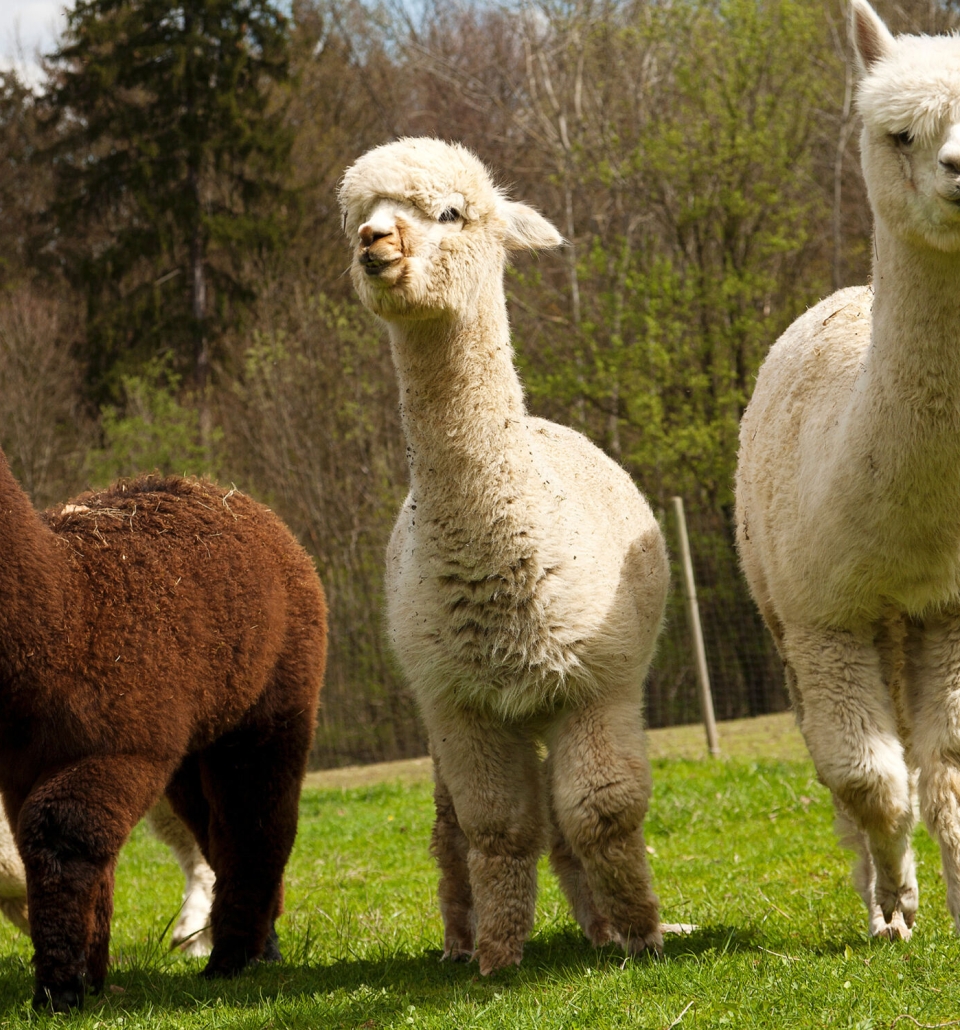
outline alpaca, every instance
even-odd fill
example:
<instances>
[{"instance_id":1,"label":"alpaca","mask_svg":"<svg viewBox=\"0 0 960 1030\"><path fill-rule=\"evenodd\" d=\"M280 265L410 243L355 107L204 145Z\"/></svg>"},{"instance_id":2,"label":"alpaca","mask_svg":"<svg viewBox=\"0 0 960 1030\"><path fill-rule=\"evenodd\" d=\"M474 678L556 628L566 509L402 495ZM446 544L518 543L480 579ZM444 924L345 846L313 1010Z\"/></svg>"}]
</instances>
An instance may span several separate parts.
<instances>
[{"instance_id":1,"label":"alpaca","mask_svg":"<svg viewBox=\"0 0 960 1030\"><path fill-rule=\"evenodd\" d=\"M960 347L960 37L893 37L865 0L852 0L853 31L861 76L857 101L862 120L862 164L875 224L874 286L840 290L795 321L771 349L742 422L737 480L738 542L744 573L784 661L797 720L821 779L833 794L838 834L857 854L853 880L867 908L872 935L909 939L919 900L910 838L914 824L914 780L923 817L940 845L950 913L960 930Z\"/></svg>"},{"instance_id":2,"label":"alpaca","mask_svg":"<svg viewBox=\"0 0 960 1030\"><path fill-rule=\"evenodd\" d=\"M202 481L144 475L38 516L0 455L0 732L0 790L26 872L29 919L35 954L34 1007L62 1012L82 1004L85 989L102 990L106 973L114 871L118 851L134 825L164 792L177 816L189 827L217 879L210 917L213 947L204 976L231 976L258 959L279 959L273 923L281 908L283 870L295 836L300 785L312 736L325 655L325 608L322 590L309 557L273 513L240 493Z\"/></svg>"},{"instance_id":3,"label":"alpaca","mask_svg":"<svg viewBox=\"0 0 960 1030\"><path fill-rule=\"evenodd\" d=\"M528 206L508 201L476 157L460 145L422 138L402 140L373 149L346 171L339 192L346 234L356 245L350 274L363 303L387 324L400 391L402 424L408 443L410 490L388 546L386 584L388 633L426 724L434 767L436 819L430 846L439 866L445 956L456 961L477 957L482 975L519 961L534 918L537 859L550 838L552 863L585 935L596 945L616 939L630 954L663 946L641 827L652 791L643 728L643 683L662 619L668 580L667 556L658 523L627 474L577 432L528 415L512 358L503 285L506 254L512 250L556 247L563 242L554 227Z\"/></svg>"},{"instance_id":4,"label":"alpaca","mask_svg":"<svg viewBox=\"0 0 960 1030\"><path fill-rule=\"evenodd\" d=\"M153 834L171 849L180 866L186 881L182 905L171 935L171 946L191 956L199 957L209 954L212 944L209 926L209 917L214 885L214 875L189 830L172 810L166 798L161 798L145 815ZM0 809L0 912L22 931L29 933L26 874L17 849L12 829Z\"/></svg>"}]
</instances>

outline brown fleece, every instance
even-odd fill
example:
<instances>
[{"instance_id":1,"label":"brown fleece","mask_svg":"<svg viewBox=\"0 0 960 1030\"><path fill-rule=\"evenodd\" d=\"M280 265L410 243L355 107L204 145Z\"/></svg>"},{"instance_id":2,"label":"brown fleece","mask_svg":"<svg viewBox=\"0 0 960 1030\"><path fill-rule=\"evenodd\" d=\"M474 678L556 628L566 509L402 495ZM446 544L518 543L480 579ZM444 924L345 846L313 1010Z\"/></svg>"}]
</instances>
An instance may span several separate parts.
<instances>
[{"instance_id":1,"label":"brown fleece","mask_svg":"<svg viewBox=\"0 0 960 1030\"><path fill-rule=\"evenodd\" d=\"M322 588L309 557L274 513L245 496L205 481L143 476L37 515L0 454L0 791L26 867L36 981L35 1006L62 1010L81 1004L85 988L101 989L105 979L116 855L135 824L164 791L195 835L217 878L211 919L214 947L204 975L232 975L257 958L277 956L272 925L280 910L282 873L294 840L300 784L312 738L325 660L326 612Z\"/></svg>"}]
</instances>

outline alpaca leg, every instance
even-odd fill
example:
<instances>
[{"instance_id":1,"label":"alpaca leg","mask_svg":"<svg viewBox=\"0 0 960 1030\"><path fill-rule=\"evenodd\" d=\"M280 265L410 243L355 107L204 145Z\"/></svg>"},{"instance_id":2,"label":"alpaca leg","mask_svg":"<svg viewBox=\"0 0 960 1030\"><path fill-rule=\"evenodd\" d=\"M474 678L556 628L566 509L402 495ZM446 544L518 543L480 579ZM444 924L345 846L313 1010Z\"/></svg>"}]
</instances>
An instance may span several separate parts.
<instances>
[{"instance_id":1,"label":"alpaca leg","mask_svg":"<svg viewBox=\"0 0 960 1030\"><path fill-rule=\"evenodd\" d=\"M589 893L584 892L577 867L562 867L565 886L579 920L589 938L597 943L614 938L630 953L662 949L657 898L653 895L642 826L651 794L651 780L643 730L641 704L636 698L626 698L615 703L599 704L565 714L554 728L550 740L552 768L551 798L557 829L581 867ZM563 858L566 852L562 847L557 856Z\"/></svg>"},{"instance_id":2,"label":"alpaca leg","mask_svg":"<svg viewBox=\"0 0 960 1030\"><path fill-rule=\"evenodd\" d=\"M841 844L854 852L856 856L852 873L853 884L863 901L868 913L868 923L871 936L909 937L910 933L900 912L894 912L891 921L895 925L891 929L877 901L876 888L876 870L870 851L869 838L856 824L837 797L833 795L835 814L835 830Z\"/></svg>"},{"instance_id":3,"label":"alpaca leg","mask_svg":"<svg viewBox=\"0 0 960 1030\"><path fill-rule=\"evenodd\" d=\"M208 978L235 975L252 962L281 959L273 925L282 908L282 875L296 835L300 787L312 730L311 720L297 715L275 721L284 728L265 740L260 729L240 731L218 741L200 756L200 774L204 795L210 808L206 855L217 877L211 914L213 949L203 975Z\"/></svg>"},{"instance_id":4,"label":"alpaca leg","mask_svg":"<svg viewBox=\"0 0 960 1030\"><path fill-rule=\"evenodd\" d=\"M85 988L102 986L107 961L112 895L112 873L118 853L132 828L164 786L169 770L134 757L117 755L86 759L62 770L36 787L27 797L18 814L17 837L27 876L29 916L35 955L36 987L33 1002L36 1008L65 1011L82 1004Z\"/></svg>"},{"instance_id":5,"label":"alpaca leg","mask_svg":"<svg viewBox=\"0 0 960 1030\"><path fill-rule=\"evenodd\" d=\"M113 908L114 877L116 861L110 862L102 873L95 888L92 925L87 953L87 974L88 986L93 993L101 993L105 982L109 958L109 948L110 930Z\"/></svg>"},{"instance_id":6,"label":"alpaca leg","mask_svg":"<svg viewBox=\"0 0 960 1030\"><path fill-rule=\"evenodd\" d=\"M956 929L960 933L960 617L928 620L922 631L914 629L910 636L907 667L908 683L906 707L913 726L911 756L919 771L918 790L921 813L931 833L939 843L948 905Z\"/></svg>"},{"instance_id":7,"label":"alpaca leg","mask_svg":"<svg viewBox=\"0 0 960 1030\"><path fill-rule=\"evenodd\" d=\"M549 802L551 838L550 863L578 923L590 942L596 946L601 946L614 940L615 936L609 921L598 908L583 865L559 827L553 796L553 755L547 759L546 776Z\"/></svg>"},{"instance_id":8,"label":"alpaca leg","mask_svg":"<svg viewBox=\"0 0 960 1030\"><path fill-rule=\"evenodd\" d=\"M860 854L857 870L858 886L867 903L871 934L908 939L917 909L917 886L910 840L914 822L911 785L889 691L882 675L877 648L843 631L788 630L784 644L787 658L796 675L797 690L802 699L801 729L820 778L833 793L838 811L844 813L839 826L846 843L852 843ZM882 912L883 925L876 924L875 906ZM867 900L871 881L873 902Z\"/></svg>"},{"instance_id":9,"label":"alpaca leg","mask_svg":"<svg viewBox=\"0 0 960 1030\"><path fill-rule=\"evenodd\" d=\"M190 956L204 956L209 954L212 944L210 929L210 913L215 879L213 871L206 862L193 835L183 821L176 816L167 798L162 798L147 814L146 819L153 833L168 846L179 864L185 879L185 887L179 917L172 933L171 948L178 948Z\"/></svg>"},{"instance_id":10,"label":"alpaca leg","mask_svg":"<svg viewBox=\"0 0 960 1030\"><path fill-rule=\"evenodd\" d=\"M543 849L545 816L542 794L540 760L534 743L527 735L471 713L425 711L436 767L452 798L456 816L467 843L467 862L476 921L476 952L482 976L521 960L524 943L532 930L535 908L537 859Z\"/></svg>"},{"instance_id":11,"label":"alpaca leg","mask_svg":"<svg viewBox=\"0 0 960 1030\"><path fill-rule=\"evenodd\" d=\"M459 823L450 793L434 760L435 791L434 796L436 815L431 840L430 850L437 862L440 873L439 894L440 906L444 927L444 958L454 961L467 961L473 956L476 926L468 863L468 843Z\"/></svg>"},{"instance_id":12,"label":"alpaca leg","mask_svg":"<svg viewBox=\"0 0 960 1030\"><path fill-rule=\"evenodd\" d=\"M9 821L0 806L0 912L23 932L29 933L29 927L26 896L26 875Z\"/></svg>"}]
</instances>

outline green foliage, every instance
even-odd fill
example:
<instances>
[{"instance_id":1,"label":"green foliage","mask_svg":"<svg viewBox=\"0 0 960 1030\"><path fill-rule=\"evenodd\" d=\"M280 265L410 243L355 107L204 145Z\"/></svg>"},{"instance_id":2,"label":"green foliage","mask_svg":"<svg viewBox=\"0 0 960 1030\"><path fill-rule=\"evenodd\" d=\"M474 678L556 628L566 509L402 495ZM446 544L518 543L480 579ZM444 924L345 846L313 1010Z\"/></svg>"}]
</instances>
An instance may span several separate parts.
<instances>
[{"instance_id":1,"label":"green foliage","mask_svg":"<svg viewBox=\"0 0 960 1030\"><path fill-rule=\"evenodd\" d=\"M252 298L251 262L282 239L280 206L291 198L284 184L293 139L270 87L288 80L288 30L285 16L267 0L82 0L68 12L65 39L50 60L51 89L46 101L57 139L40 157L55 168L56 191L48 249L88 300L86 355L90 387L101 400L115 381L114 370L128 371L153 354L169 349L176 355L178 371L191 373L202 389L210 359L208 348L236 318L237 306Z\"/></svg>"},{"instance_id":2,"label":"green foliage","mask_svg":"<svg viewBox=\"0 0 960 1030\"><path fill-rule=\"evenodd\" d=\"M181 377L173 370L170 356L165 354L152 359L137 374L123 374L120 378L121 406L106 405L101 408L102 447L89 452L87 461L91 482L102 487L120 476L131 476L143 471L157 470L167 474L209 474L209 449L201 434L199 411L181 392ZM222 430L215 430L210 442L215 448L223 439Z\"/></svg>"},{"instance_id":3,"label":"green foliage","mask_svg":"<svg viewBox=\"0 0 960 1030\"><path fill-rule=\"evenodd\" d=\"M864 910L849 881L849 857L833 840L831 804L808 762L659 760L654 767L655 793L646 825L651 864L665 920L698 924L692 934L667 936L664 959L625 961L617 948L594 949L581 937L546 863L542 864L536 925L521 966L481 979L475 965L440 963L441 928L435 895L437 876L427 849L432 811L429 786L383 785L351 790L306 791L302 801L300 831L287 876L286 914L278 924L285 963L249 971L234 981L207 983L198 977L200 962L167 953L165 937L179 904L179 873L164 848L139 828L120 858L108 990L69 1022L79 1028L298 1028L528 1030L619 1028L797 1028L941 1025L956 1018L955 970L960 948L947 916L936 848L922 830L917 836L921 910L913 941L903 945L867 939ZM29 943L5 923L0 928L0 1021L11 1030L37 1024L26 1005L32 976Z\"/></svg>"},{"instance_id":4,"label":"green foliage","mask_svg":"<svg viewBox=\"0 0 960 1030\"><path fill-rule=\"evenodd\" d=\"M579 24L579 9L568 16L581 33L565 28L591 69L590 85L600 93L623 64L661 61L660 78L638 84L646 102L636 108L609 99L597 106L608 122L600 133L584 120L562 176L573 182L579 223L592 226L574 239L578 315L572 326L545 331L528 347L521 320L520 342L533 401L574 421L631 469L645 489L662 504L674 492L718 510L731 503L739 419L764 352L789 321L826 285L804 258L812 226L824 213L824 197L816 184L811 143L816 109L826 106L831 85L809 55L824 52L823 10L801 0L699 0L691 4L617 9L623 21ZM514 292L522 304L528 295L528 283L519 278ZM643 120L642 132L634 136L626 120Z\"/></svg>"}]
</instances>

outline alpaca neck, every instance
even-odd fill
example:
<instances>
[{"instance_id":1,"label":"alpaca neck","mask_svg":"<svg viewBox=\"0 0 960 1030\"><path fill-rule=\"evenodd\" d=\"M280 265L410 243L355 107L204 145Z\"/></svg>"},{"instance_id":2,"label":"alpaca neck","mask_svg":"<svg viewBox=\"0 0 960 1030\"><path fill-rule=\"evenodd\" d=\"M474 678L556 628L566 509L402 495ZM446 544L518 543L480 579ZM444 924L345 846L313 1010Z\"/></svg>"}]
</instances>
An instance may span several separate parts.
<instances>
[{"instance_id":1,"label":"alpaca neck","mask_svg":"<svg viewBox=\"0 0 960 1030\"><path fill-rule=\"evenodd\" d=\"M960 258L896 240L877 222L872 335L853 390L836 427L834 441L824 450L830 456L817 472L825 503L820 512L857 531L849 542L851 555L865 549L875 559L902 566L901 584L930 583L942 575L950 577L960 549L960 338Z\"/></svg>"},{"instance_id":2,"label":"alpaca neck","mask_svg":"<svg viewBox=\"0 0 960 1030\"><path fill-rule=\"evenodd\" d=\"M431 538L441 551L448 550L454 563L470 575L483 576L517 557L510 552L524 550L526 484L532 472L522 390L513 362L502 285L482 292L472 318L396 322L389 327L400 392L401 419L407 442L412 496L417 524L432 524Z\"/></svg>"},{"instance_id":3,"label":"alpaca neck","mask_svg":"<svg viewBox=\"0 0 960 1030\"><path fill-rule=\"evenodd\" d=\"M25 672L48 652L50 636L63 628L66 585L69 577L58 549L55 536L42 522L13 476L4 455L0 452L0 589L0 689L7 676Z\"/></svg>"},{"instance_id":4,"label":"alpaca neck","mask_svg":"<svg viewBox=\"0 0 960 1030\"><path fill-rule=\"evenodd\" d=\"M945 254L893 239L881 222L877 223L872 336L851 406L859 425L868 429L866 435L894 466L903 468L912 490L925 468L939 476L941 469L950 470L960 490L960 467L952 456L960 452L960 295L960 255Z\"/></svg>"}]
</instances>

